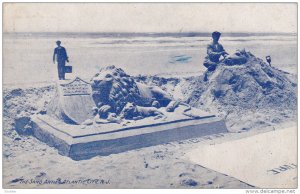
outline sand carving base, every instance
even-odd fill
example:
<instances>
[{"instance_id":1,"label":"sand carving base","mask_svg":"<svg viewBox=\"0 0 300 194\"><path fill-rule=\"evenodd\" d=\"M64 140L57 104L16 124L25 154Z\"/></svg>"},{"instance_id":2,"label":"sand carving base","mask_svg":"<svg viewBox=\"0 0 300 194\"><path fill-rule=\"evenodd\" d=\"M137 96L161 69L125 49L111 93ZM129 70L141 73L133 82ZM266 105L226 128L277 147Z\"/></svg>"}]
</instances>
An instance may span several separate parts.
<instances>
[{"instance_id":1,"label":"sand carving base","mask_svg":"<svg viewBox=\"0 0 300 194\"><path fill-rule=\"evenodd\" d=\"M46 115L35 115L32 117L33 127L33 136L40 140L57 149L61 155L65 155L75 160L79 160L88 159L98 155L109 155L136 149L165 143L214 134L228 132L224 121L213 115L207 114L200 118L194 119L185 117L179 118L170 118L165 121L156 121L152 118L148 118L143 121L135 121L123 126L119 124L112 123L104 125L93 125L83 128L79 125L69 125Z\"/></svg>"}]
</instances>

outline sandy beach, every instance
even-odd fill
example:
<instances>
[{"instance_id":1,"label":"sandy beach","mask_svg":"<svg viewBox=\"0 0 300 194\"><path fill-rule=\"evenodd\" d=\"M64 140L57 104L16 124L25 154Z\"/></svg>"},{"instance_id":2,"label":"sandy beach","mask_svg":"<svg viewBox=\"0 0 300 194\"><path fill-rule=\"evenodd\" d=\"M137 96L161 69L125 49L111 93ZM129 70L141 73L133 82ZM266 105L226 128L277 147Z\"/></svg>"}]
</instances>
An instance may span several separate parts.
<instances>
[{"instance_id":1,"label":"sandy beach","mask_svg":"<svg viewBox=\"0 0 300 194\"><path fill-rule=\"evenodd\" d=\"M222 110L217 106L210 108L225 121L230 133L219 134L170 143L106 156L98 156L88 160L74 161L67 157L59 155L56 149L52 148L30 136L21 136L14 130L14 119L22 113L31 114L36 113L49 103L54 94L57 74L56 66L52 62L53 47L58 36L32 35L4 35L4 46L3 85L4 90L3 135L3 187L12 189L23 188L255 188L255 186L223 173L204 167L188 159L185 155L205 145L220 144L244 138L271 131L275 128L287 128L291 126L296 126L296 110L251 109L243 110L243 106L228 110L228 105ZM206 45L211 40L206 37L111 37L90 37L82 35L78 38L62 34L59 38L67 49L74 72L71 76L67 75L68 80L78 75L88 81L102 66L115 65L123 69L140 82L145 75L144 83L157 85L177 98L184 99L186 94L181 92L183 87L198 81L198 77L203 75L204 69L202 63L205 56ZM273 66L285 72L288 78L296 82L297 76L297 70L296 36L282 36L255 36L251 37L235 36L223 37L222 43L228 52L233 52L237 49L245 48L263 60L266 55L272 55ZM47 180L54 181L58 179L71 181L93 179L102 180L100 184L51 184L27 183L31 181ZM161 79L166 79L164 84Z\"/></svg>"}]
</instances>

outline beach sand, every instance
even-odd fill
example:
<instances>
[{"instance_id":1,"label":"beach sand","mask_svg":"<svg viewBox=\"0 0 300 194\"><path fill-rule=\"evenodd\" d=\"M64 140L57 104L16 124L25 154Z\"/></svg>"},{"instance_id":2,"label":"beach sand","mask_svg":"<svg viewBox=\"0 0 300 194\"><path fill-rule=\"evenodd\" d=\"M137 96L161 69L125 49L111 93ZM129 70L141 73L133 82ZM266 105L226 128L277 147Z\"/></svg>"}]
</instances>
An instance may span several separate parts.
<instances>
[{"instance_id":1,"label":"beach sand","mask_svg":"<svg viewBox=\"0 0 300 194\"><path fill-rule=\"evenodd\" d=\"M227 175L202 166L188 159L185 155L204 145L219 144L243 138L270 131L275 128L283 128L296 125L296 117L287 118L285 122L267 127L257 124L262 117L259 112L253 112L238 122L234 122L237 117L226 120L230 133L212 135L201 138L195 138L183 141L154 146L107 156L98 156L88 160L74 161L67 157L59 155L57 150L39 141L33 137L18 135L14 129L14 120L21 112L26 110L29 114L37 111L47 104L54 94L54 87L57 74L55 65L51 63L54 44L57 37L29 37L17 39L10 38L4 39L4 61L3 68L4 82L3 141L3 187L7 189L26 188L254 188L254 186ZM130 75L148 74L166 77L180 77L199 76L205 71L201 64L205 55L205 45L209 42L208 38L199 37L150 39L146 41L142 38L134 38L135 41L142 39L143 43L125 44L115 39L83 39L70 37L61 39L68 50L70 58L70 63L74 68L75 73L66 77L71 78L78 75L87 80L102 66L115 65L122 68ZM297 75L296 71L297 67L296 52L292 52L297 46L295 38L289 39L279 38L254 37L248 41L245 37L236 37L232 38L224 38L222 43L231 53L242 45L261 58L271 53L275 66L293 74L294 80ZM99 179L104 181L99 184L84 184L80 183L66 184L38 184L41 182L28 183L31 179L35 181L54 181L58 179L71 181L91 179ZM244 125L253 126L244 131L240 130ZM181 89L168 88L173 92ZM235 130L231 130L232 125L236 125ZM182 95L179 91L177 95Z\"/></svg>"}]
</instances>

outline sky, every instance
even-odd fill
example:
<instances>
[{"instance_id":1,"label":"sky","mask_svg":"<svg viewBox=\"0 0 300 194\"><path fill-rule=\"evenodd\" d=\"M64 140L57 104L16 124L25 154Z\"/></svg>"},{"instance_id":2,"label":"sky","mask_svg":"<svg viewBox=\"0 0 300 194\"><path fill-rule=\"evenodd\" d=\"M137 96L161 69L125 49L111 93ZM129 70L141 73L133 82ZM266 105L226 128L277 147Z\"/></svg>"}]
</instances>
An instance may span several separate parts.
<instances>
[{"instance_id":1,"label":"sky","mask_svg":"<svg viewBox=\"0 0 300 194\"><path fill-rule=\"evenodd\" d=\"M4 3L3 8L3 31L6 32L209 32L217 30L223 32L248 32L297 33L297 3Z\"/></svg>"}]
</instances>

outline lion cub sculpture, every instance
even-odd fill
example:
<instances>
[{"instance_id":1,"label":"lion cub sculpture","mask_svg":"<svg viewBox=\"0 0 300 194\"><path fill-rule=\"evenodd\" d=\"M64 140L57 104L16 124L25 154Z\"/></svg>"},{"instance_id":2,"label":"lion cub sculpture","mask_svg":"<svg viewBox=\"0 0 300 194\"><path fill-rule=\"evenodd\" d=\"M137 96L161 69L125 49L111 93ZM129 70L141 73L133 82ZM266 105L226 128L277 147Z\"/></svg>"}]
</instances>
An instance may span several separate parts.
<instances>
[{"instance_id":1,"label":"lion cub sculpture","mask_svg":"<svg viewBox=\"0 0 300 194\"><path fill-rule=\"evenodd\" d=\"M124 107L120 114L122 119L123 118L129 120L139 120L148 117L155 117L155 119L161 119L159 118L166 119L166 116L160 111L155 107L145 107L139 106L134 103L130 102L128 102Z\"/></svg>"}]
</instances>

